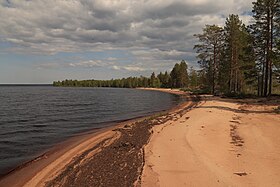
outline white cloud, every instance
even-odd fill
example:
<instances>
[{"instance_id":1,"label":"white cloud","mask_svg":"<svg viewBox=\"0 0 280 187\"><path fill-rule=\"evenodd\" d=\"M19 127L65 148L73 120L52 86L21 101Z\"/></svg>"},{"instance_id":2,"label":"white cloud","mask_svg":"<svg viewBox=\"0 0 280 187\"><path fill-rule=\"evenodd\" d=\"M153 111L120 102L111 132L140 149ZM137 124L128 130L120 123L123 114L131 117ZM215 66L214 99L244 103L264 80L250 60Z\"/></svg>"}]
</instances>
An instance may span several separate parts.
<instances>
[{"instance_id":1,"label":"white cloud","mask_svg":"<svg viewBox=\"0 0 280 187\"><path fill-rule=\"evenodd\" d=\"M137 71L135 72L141 71L145 71L146 69L140 67L132 66L124 66L123 69L130 71Z\"/></svg>"},{"instance_id":2,"label":"white cloud","mask_svg":"<svg viewBox=\"0 0 280 187\"><path fill-rule=\"evenodd\" d=\"M88 61L74 62L67 64L71 67L81 67L86 68L101 67L110 66L114 64L114 62L110 62L99 60L86 60Z\"/></svg>"},{"instance_id":3,"label":"white cloud","mask_svg":"<svg viewBox=\"0 0 280 187\"><path fill-rule=\"evenodd\" d=\"M115 70L124 70L132 72L139 72L151 70L152 69L147 69L142 67L133 65L123 66L117 65L113 65L111 68Z\"/></svg>"},{"instance_id":4,"label":"white cloud","mask_svg":"<svg viewBox=\"0 0 280 187\"><path fill-rule=\"evenodd\" d=\"M120 70L122 69L118 66L114 65L113 67L112 65L112 69L116 70Z\"/></svg>"},{"instance_id":5,"label":"white cloud","mask_svg":"<svg viewBox=\"0 0 280 187\"><path fill-rule=\"evenodd\" d=\"M191 63L195 63L195 55L192 49L195 41L192 34L200 33L205 24L214 24L223 25L225 21L225 17L232 13L237 14L242 14L241 18L247 23L250 22L250 16L242 13L251 11L251 0L164 0L68 0L70 1L62 0L0 0L0 42L9 42L13 44L7 51L15 53L35 53L54 54L60 52L101 51L116 49L125 50L131 53L134 56L133 63L143 63L143 66L129 66L123 67L113 66L105 61L97 61L95 60L75 63L71 63L70 66L75 67L99 67L108 65L114 69L121 69L129 71L143 71L150 67L159 69L169 67L180 60L187 58ZM120 59L114 58L108 58L107 61L117 61Z\"/></svg>"}]
</instances>

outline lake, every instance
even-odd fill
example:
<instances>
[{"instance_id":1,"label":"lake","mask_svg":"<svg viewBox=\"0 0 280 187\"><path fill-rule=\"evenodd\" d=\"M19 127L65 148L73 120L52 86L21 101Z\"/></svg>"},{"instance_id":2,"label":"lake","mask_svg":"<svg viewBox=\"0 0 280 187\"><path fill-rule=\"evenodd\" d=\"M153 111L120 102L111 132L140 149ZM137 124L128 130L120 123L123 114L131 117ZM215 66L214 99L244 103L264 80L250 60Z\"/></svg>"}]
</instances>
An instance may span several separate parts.
<instances>
[{"instance_id":1,"label":"lake","mask_svg":"<svg viewBox=\"0 0 280 187\"><path fill-rule=\"evenodd\" d=\"M180 102L179 96L161 92L144 90L119 88L74 88L43 86L0 86L0 176L9 170L14 168L22 163L32 159L37 155L58 143L80 133L95 129L111 126L121 121L144 116L169 109Z\"/></svg>"}]
</instances>

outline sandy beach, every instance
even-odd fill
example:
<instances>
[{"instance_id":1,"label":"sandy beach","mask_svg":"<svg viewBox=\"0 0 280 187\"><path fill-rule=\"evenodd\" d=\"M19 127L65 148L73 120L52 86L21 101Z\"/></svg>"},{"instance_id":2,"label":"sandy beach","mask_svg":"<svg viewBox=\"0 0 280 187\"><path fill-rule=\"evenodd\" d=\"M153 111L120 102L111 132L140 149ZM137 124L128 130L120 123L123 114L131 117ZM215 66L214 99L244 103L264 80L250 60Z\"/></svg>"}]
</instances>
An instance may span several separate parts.
<instances>
[{"instance_id":1,"label":"sandy beach","mask_svg":"<svg viewBox=\"0 0 280 187\"><path fill-rule=\"evenodd\" d=\"M280 115L273 112L276 105L274 100L268 102L263 100L262 104L253 99L244 101L218 98L207 96L202 97L187 95L178 90L164 89L158 89L162 91L181 95L187 100L175 108L158 114L117 124L117 126L74 138L63 144L51 152L12 172L0 180L0 186L114 186L279 186L280 162L278 158L280 154Z\"/></svg>"},{"instance_id":2,"label":"sandy beach","mask_svg":"<svg viewBox=\"0 0 280 187\"><path fill-rule=\"evenodd\" d=\"M190 105L192 101L188 101L166 112L127 121L119 123L112 127L92 132L72 138L60 144L41 156L19 167L0 179L0 186L70 186L80 186L83 181L83 186L90 186L94 185L103 186L114 185L112 186L121 185L130 186L135 183L139 183L143 165L143 147L148 141L151 134L150 130L153 125L160 124L157 119L169 112L177 112L186 106ZM88 166L92 166L90 170L84 171ZM174 90L177 95L181 91ZM117 180L124 176L124 180ZM167 118L161 121L167 121ZM169 89L167 92L172 93Z\"/></svg>"},{"instance_id":3,"label":"sandy beach","mask_svg":"<svg viewBox=\"0 0 280 187\"><path fill-rule=\"evenodd\" d=\"M280 180L279 176L280 168L280 162L279 158L280 152L280 115L272 112L276 106L257 103L238 103L217 98L213 98L208 100L200 102L198 106L174 121L169 121L162 125L153 127L154 132L149 143L145 148L145 164L142 179L142 186L255 186L280 186Z\"/></svg>"}]
</instances>

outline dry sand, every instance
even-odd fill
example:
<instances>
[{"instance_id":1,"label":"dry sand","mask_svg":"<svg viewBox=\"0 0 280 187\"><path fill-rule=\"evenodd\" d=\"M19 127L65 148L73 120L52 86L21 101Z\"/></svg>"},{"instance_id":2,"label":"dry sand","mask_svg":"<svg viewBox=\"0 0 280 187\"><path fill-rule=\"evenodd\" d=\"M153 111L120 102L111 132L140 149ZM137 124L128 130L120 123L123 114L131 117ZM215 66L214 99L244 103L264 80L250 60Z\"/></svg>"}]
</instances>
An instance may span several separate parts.
<instances>
[{"instance_id":1,"label":"dry sand","mask_svg":"<svg viewBox=\"0 0 280 187\"><path fill-rule=\"evenodd\" d=\"M189 112L189 107L194 105L190 100L174 109L164 116L157 117L152 120L140 119L130 121L120 124L116 127L104 130L100 132L74 138L64 144L54 151L23 167L18 169L0 181L0 186L44 186L45 182L52 180L65 171L75 159L80 158L78 168L82 169L88 165L86 160L96 156L102 152L109 153L105 162L94 163L106 168L105 173L112 170L112 176L119 178L119 184L128 184L120 178L128 178L129 176L119 176L118 171L110 168L118 167L115 163L135 165L125 160L126 154L130 154L137 149L138 158L142 163L136 172L132 173L128 166L120 169L133 175L142 173L141 177L129 184L146 186L280 186L280 143L280 115L270 112L275 106L258 105L260 103L250 104L243 102L243 104L221 99L206 99ZM136 123L135 129L145 127L140 134L133 136L136 140L142 137L149 137L151 132L153 132L149 142L143 149L143 142L130 140L131 130L125 127ZM88 173L78 176L80 180L87 179L92 174ZM160 90L161 91L178 94L184 94L178 90ZM116 184L112 177L100 180ZM91 153L84 157L80 156L86 152ZM102 148L91 151L94 146ZM115 152L120 155L113 159ZM126 133L129 138L122 138ZM144 163L143 173L141 168ZM100 170L100 176L104 174ZM136 121L141 121L138 125ZM140 142L138 148L137 142ZM67 180L67 171L65 175Z\"/></svg>"},{"instance_id":2,"label":"dry sand","mask_svg":"<svg viewBox=\"0 0 280 187\"><path fill-rule=\"evenodd\" d=\"M55 184L64 185L72 179L73 172L76 168L80 170L77 172L79 180L85 181L88 187L90 186L91 180L87 181L88 177L92 178L91 172L87 172L83 175L79 175L85 166L86 167L94 165L93 163L88 164L94 157L98 158L98 153L100 156L103 151L106 155L101 158L108 161L95 163L102 168L106 170L104 171L99 170L96 175L105 175L112 173L114 177L119 178L119 173L114 167L119 167L111 163L123 162L120 164L130 164L127 166L133 166L132 168L126 167L125 173L130 173L130 178L132 178L132 185L140 175L141 169L143 165L143 157L141 154L145 143L140 141L139 138L146 138L148 142L150 134L149 130L154 123L158 124L158 121L152 122L145 119L151 117L149 116L123 122L113 127L102 130L94 133L90 133L80 136L75 137L57 146L53 149L45 154L15 170L0 180L0 187L13 186L13 187L22 186L30 187L37 186L42 186ZM123 136L131 134L131 128L125 127L138 123L140 124L134 128L137 132L134 133L133 140ZM139 169L130 157L132 155L139 157ZM181 105L176 109L169 110L174 112L179 110L183 107L187 106L190 102L186 102L185 104ZM111 183L111 178L106 177L106 179L101 178L104 185L106 184L105 181ZM165 90L170 93L175 92L178 94L182 94L182 92L175 90ZM125 141L134 141L134 138L136 142L130 147L131 142L122 142ZM127 184L127 181L118 181ZM136 149L138 142L140 147ZM134 169L137 172L130 172ZM73 169L72 167L74 162L75 164ZM75 186L79 186L78 185L71 183ZM138 153L134 151L138 149ZM135 155L130 153L135 152ZM129 176L125 176L124 177L129 178ZM128 162L127 159L131 159ZM123 160L120 158L124 157Z\"/></svg>"},{"instance_id":3,"label":"dry sand","mask_svg":"<svg viewBox=\"0 0 280 187\"><path fill-rule=\"evenodd\" d=\"M186 92L182 91L179 89L164 88L136 88L142 90L146 90L157 91L164 92L177 95L186 95Z\"/></svg>"},{"instance_id":4,"label":"dry sand","mask_svg":"<svg viewBox=\"0 0 280 187\"><path fill-rule=\"evenodd\" d=\"M262 105L239 104L218 99L201 102L196 108L185 114L177 120L169 121L162 125L153 127L154 132L149 143L145 148L145 164L142 176L142 186L253 186L280 186L280 115L267 112L274 107Z\"/></svg>"}]
</instances>

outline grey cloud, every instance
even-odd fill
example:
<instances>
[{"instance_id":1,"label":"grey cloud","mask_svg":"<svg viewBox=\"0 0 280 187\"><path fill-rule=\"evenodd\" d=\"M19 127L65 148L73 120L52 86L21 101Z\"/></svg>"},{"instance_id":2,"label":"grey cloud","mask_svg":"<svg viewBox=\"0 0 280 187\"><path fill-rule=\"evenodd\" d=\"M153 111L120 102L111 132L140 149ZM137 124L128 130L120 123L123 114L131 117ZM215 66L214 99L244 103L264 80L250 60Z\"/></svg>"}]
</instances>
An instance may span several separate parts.
<instances>
[{"instance_id":1,"label":"grey cloud","mask_svg":"<svg viewBox=\"0 0 280 187\"><path fill-rule=\"evenodd\" d=\"M111 67L115 65L115 63L113 59L108 59L106 60L80 60L69 62L57 63L59 62L49 62L41 63L37 65L36 63L35 66L35 67L41 69L49 69L66 68L73 68L77 67L84 68L89 68L106 67Z\"/></svg>"},{"instance_id":2,"label":"grey cloud","mask_svg":"<svg viewBox=\"0 0 280 187\"><path fill-rule=\"evenodd\" d=\"M189 1L177 1L169 3L165 6L157 7L154 10L152 6L144 15L149 18L156 19L164 19L176 16L193 16L199 14L211 14L216 12L220 9L220 5L218 4L214 4L210 2L197 6L193 4Z\"/></svg>"},{"instance_id":3,"label":"grey cloud","mask_svg":"<svg viewBox=\"0 0 280 187\"><path fill-rule=\"evenodd\" d=\"M14 44L9 50L14 52L25 53L41 53L54 54L60 52L74 52L96 50L105 51L109 49L117 49L129 51L133 55L135 63L144 60L148 63L152 63L159 64L163 62L170 65L181 59L190 58L195 64L193 46L195 41L193 34L201 32L202 27L206 24L218 24L222 25L224 22L223 14L226 16L231 13L242 13L249 10L250 12L251 1L233 0L228 0L225 4L225 0L187 0L183 1L179 0L100 0L73 0L69 1L59 0L36 0L32 1L24 0L0 0L0 41L9 42ZM145 53L139 53L139 49L144 49ZM127 70L133 70L130 66ZM242 16L248 20L247 16ZM85 63L84 66L89 65Z\"/></svg>"}]
</instances>

